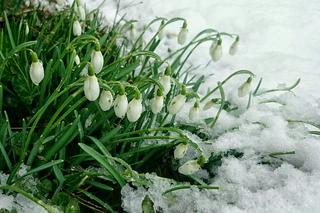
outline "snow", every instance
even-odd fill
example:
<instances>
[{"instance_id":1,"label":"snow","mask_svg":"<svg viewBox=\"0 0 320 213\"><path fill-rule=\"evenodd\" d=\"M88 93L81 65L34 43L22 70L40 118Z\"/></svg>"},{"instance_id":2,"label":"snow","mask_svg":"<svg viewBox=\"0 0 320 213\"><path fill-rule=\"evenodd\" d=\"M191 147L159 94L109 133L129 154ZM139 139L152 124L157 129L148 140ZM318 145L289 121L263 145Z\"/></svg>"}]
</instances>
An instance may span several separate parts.
<instances>
[{"instance_id":1,"label":"snow","mask_svg":"<svg viewBox=\"0 0 320 213\"><path fill-rule=\"evenodd\" d=\"M221 167L213 167L211 171L200 170L196 175L205 178L208 171L217 175L208 180L209 184L221 186L221 190L200 190L196 188L186 189L176 191L168 197L160 194L177 183L158 177L154 174L147 175L154 183L147 189L139 187L135 189L128 185L122 190L124 210L130 212L141 212L141 202L147 193L153 201L155 208L164 212L308 212L319 212L320 186L320 158L318 154L320 150L319 137L307 133L311 126L297 121L307 121L313 124L319 125L320 94L318 92L318 84L320 77L318 60L320 53L318 45L319 41L320 23L317 19L320 14L320 2L315 0L308 1L296 0L269 1L229 0L222 1L214 0L199 1L193 0L176 1L168 0L148 0L142 1L122 0L120 6L120 16L126 14L127 19L135 19L139 21L138 30L155 17L169 17L182 16L188 20L189 39L204 28L213 27L221 31L240 34L239 52L233 57L226 54L233 40L227 38L223 39L223 56L220 62L207 64L210 60L208 52L209 44L202 45L190 58L194 65L201 65L194 73L208 75L206 84L202 86L200 92L204 95L210 85L214 85L236 70L245 69L253 71L256 75L253 86L257 85L259 77L263 78L262 88L270 89L293 84L299 77L302 81L293 93L287 92L270 93L254 99L251 107L247 110L247 98L238 98L237 89L248 77L239 76L227 83L225 87L227 100L238 106L239 110L229 113L223 112L214 129L207 128L203 123L198 123L216 140L212 141L203 141L203 147L212 152L222 152L233 149L243 153L241 158L230 157L223 158ZM158 53L164 56L168 47L173 48L179 47L174 36L178 33L181 23L166 29L167 37ZM107 1L99 8L106 17L106 22L110 23L116 10L115 1ZM178 119L183 122L189 121L186 115L193 103L189 103L178 115ZM201 112L201 118L211 117L218 111L218 106L210 110ZM180 164L197 156L196 152L191 150L180 160ZM270 154L278 152L292 152L296 153L278 156L283 160L271 158ZM95 8L102 1L87 1L87 8ZM274 100L279 103L260 104L260 101ZM261 164L261 158L267 159L270 164Z\"/></svg>"}]
</instances>

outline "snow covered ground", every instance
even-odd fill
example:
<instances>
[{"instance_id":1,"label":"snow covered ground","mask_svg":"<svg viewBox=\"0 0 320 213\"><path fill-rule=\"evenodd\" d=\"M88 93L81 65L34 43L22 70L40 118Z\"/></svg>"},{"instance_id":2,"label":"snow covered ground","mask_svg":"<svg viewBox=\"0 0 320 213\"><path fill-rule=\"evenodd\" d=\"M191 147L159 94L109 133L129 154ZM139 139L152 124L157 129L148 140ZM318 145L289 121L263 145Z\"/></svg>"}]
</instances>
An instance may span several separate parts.
<instances>
[{"instance_id":1,"label":"snow covered ground","mask_svg":"<svg viewBox=\"0 0 320 213\"><path fill-rule=\"evenodd\" d=\"M241 40L240 51L234 56L227 56L227 50L232 41L227 39L223 41L224 55L221 61L205 66L209 60L208 48L209 44L201 46L192 58L193 65L202 65L195 73L208 75L213 73L201 91L205 92L207 87L214 85L232 72L241 69L249 69L256 74L255 83L263 76L263 88L275 88L280 83L291 84L301 77L301 84L294 90L295 94L289 93L282 93L267 95L255 100L253 106L247 111L243 110L232 114L223 113L216 127L210 134L218 137L207 149L215 152L232 149L236 149L245 153L241 159L230 157L224 159L221 166L216 172L216 177L208 181L213 185L221 186L223 190L200 190L195 188L177 191L169 196L162 196L161 193L173 186L170 181L150 175L155 184L147 190L141 188L134 190L128 186L123 189L123 206L127 212L140 212L142 198L147 194L153 199L157 208L167 212L261 212L320 212L320 162L320 144L319 137L310 135L307 125L287 122L290 120L304 120L320 124L320 96L318 83L320 79L319 61L320 51L320 23L316 17L320 17L320 2L316 0L304 1L300 0L260 1L240 0L236 1L230 0L221 1L215 0L146 0L142 1L122 0L120 14L140 21L141 26L157 16L166 17L182 16L188 20L190 37L205 28L214 28L222 31L240 34ZM245 106L246 102L236 96L236 88L245 80L241 76L227 85L227 98L234 103ZM282 156L284 163L261 164L261 158L273 152L286 152L295 151L294 155ZM116 3L107 0L101 9L108 21L112 20ZM174 39L168 39L159 54L164 54L167 47L175 48L177 45ZM258 100L277 99L281 104L258 104ZM98 5L100 1L88 1L87 6L92 8ZM169 28L168 33L177 33L180 25ZM179 118L185 121L185 112L181 112ZM197 175L206 176L206 171L202 170ZM206 117L215 110L200 115Z\"/></svg>"}]
</instances>

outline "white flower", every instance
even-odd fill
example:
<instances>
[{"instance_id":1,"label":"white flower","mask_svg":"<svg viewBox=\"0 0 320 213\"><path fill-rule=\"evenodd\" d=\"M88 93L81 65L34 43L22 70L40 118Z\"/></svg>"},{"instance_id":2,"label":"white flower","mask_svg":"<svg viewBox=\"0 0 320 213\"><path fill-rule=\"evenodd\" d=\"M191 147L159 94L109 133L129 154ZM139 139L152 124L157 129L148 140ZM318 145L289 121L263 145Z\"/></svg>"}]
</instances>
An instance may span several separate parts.
<instances>
[{"instance_id":1,"label":"white flower","mask_svg":"<svg viewBox=\"0 0 320 213\"><path fill-rule=\"evenodd\" d=\"M212 58L213 58L214 52L216 47L218 43L218 41L217 40L213 40L213 41L209 49L209 53L211 57Z\"/></svg>"},{"instance_id":2,"label":"white flower","mask_svg":"<svg viewBox=\"0 0 320 213\"><path fill-rule=\"evenodd\" d=\"M143 100L134 98L135 99L131 100L129 104L128 103L127 117L130 122L135 122L140 118L142 111L142 101Z\"/></svg>"},{"instance_id":3,"label":"white flower","mask_svg":"<svg viewBox=\"0 0 320 213\"><path fill-rule=\"evenodd\" d=\"M235 55L238 50L239 42L239 37L237 37L235 41L234 41L230 47L229 52L229 54L233 56L234 55Z\"/></svg>"},{"instance_id":4,"label":"white flower","mask_svg":"<svg viewBox=\"0 0 320 213\"><path fill-rule=\"evenodd\" d=\"M198 171L201 167L200 166L197 162L197 160L192 160L188 161L181 166L179 167L178 172L184 175L191 175Z\"/></svg>"},{"instance_id":5,"label":"white flower","mask_svg":"<svg viewBox=\"0 0 320 213\"><path fill-rule=\"evenodd\" d=\"M181 94L180 94L176 96L171 100L171 101L168 107L168 109L169 113L173 115L179 112L185 103L186 101L186 96Z\"/></svg>"},{"instance_id":6,"label":"white flower","mask_svg":"<svg viewBox=\"0 0 320 213\"><path fill-rule=\"evenodd\" d=\"M217 103L218 99L214 98L215 99L212 99L205 104L203 108L204 111L205 109L205 111L211 108Z\"/></svg>"},{"instance_id":7,"label":"white flower","mask_svg":"<svg viewBox=\"0 0 320 213\"><path fill-rule=\"evenodd\" d=\"M168 75L164 75L160 77L159 81L163 87L164 90L163 93L164 96L168 94L171 88L171 77Z\"/></svg>"},{"instance_id":8,"label":"white flower","mask_svg":"<svg viewBox=\"0 0 320 213\"><path fill-rule=\"evenodd\" d=\"M78 55L76 55L74 59L75 64L78 65L80 64L80 59Z\"/></svg>"},{"instance_id":9,"label":"white flower","mask_svg":"<svg viewBox=\"0 0 320 213\"><path fill-rule=\"evenodd\" d=\"M251 86L252 78L253 77L249 77L246 82L243 83L238 89L238 95L239 97L243 97L249 94Z\"/></svg>"},{"instance_id":10,"label":"white flower","mask_svg":"<svg viewBox=\"0 0 320 213\"><path fill-rule=\"evenodd\" d=\"M211 57L214 62L217 62L222 56L222 48L221 41L220 39L217 43L217 44L213 50L211 52Z\"/></svg>"},{"instance_id":11,"label":"white flower","mask_svg":"<svg viewBox=\"0 0 320 213\"><path fill-rule=\"evenodd\" d=\"M80 36L82 32L82 29L79 21L77 20L73 22L73 34L76 36Z\"/></svg>"},{"instance_id":12,"label":"white flower","mask_svg":"<svg viewBox=\"0 0 320 213\"><path fill-rule=\"evenodd\" d=\"M37 86L39 85L39 83L43 80L44 76L44 70L42 62L38 60L39 61L33 62L32 63L30 67L30 72L29 70L30 77L33 83Z\"/></svg>"},{"instance_id":13,"label":"white flower","mask_svg":"<svg viewBox=\"0 0 320 213\"><path fill-rule=\"evenodd\" d=\"M84 83L84 93L86 98L90 101L94 101L99 97L100 89L99 85L98 80L95 75L88 75L85 80Z\"/></svg>"},{"instance_id":14,"label":"white flower","mask_svg":"<svg viewBox=\"0 0 320 213\"><path fill-rule=\"evenodd\" d=\"M178 42L181 46L182 45L186 42L187 38L188 30L186 27L182 27L178 35Z\"/></svg>"},{"instance_id":15,"label":"white flower","mask_svg":"<svg viewBox=\"0 0 320 213\"><path fill-rule=\"evenodd\" d=\"M197 121L199 118L199 114L200 114L199 110L199 106L198 105L194 105L196 106L191 107L189 111L189 119L192 121Z\"/></svg>"},{"instance_id":16,"label":"white flower","mask_svg":"<svg viewBox=\"0 0 320 213\"><path fill-rule=\"evenodd\" d=\"M151 101L151 111L155 114L159 113L162 109L163 108L164 98L161 94L161 96L156 95Z\"/></svg>"},{"instance_id":17,"label":"white flower","mask_svg":"<svg viewBox=\"0 0 320 213\"><path fill-rule=\"evenodd\" d=\"M113 103L113 97L110 91L108 91L104 90L101 94L100 96L99 103L100 108L104 111L106 111L110 109L112 107Z\"/></svg>"},{"instance_id":18,"label":"white flower","mask_svg":"<svg viewBox=\"0 0 320 213\"><path fill-rule=\"evenodd\" d=\"M86 16L85 10L83 6L81 5L78 6L78 11L79 19L83 21L85 20Z\"/></svg>"},{"instance_id":19,"label":"white flower","mask_svg":"<svg viewBox=\"0 0 320 213\"><path fill-rule=\"evenodd\" d=\"M104 62L104 59L102 54L100 50L99 51L93 50L92 54L91 55L91 62L93 66L96 73L98 73L102 70Z\"/></svg>"},{"instance_id":20,"label":"white flower","mask_svg":"<svg viewBox=\"0 0 320 213\"><path fill-rule=\"evenodd\" d=\"M117 96L114 102L114 109L115 113L118 118L123 118L127 112L128 107L128 103L127 96L125 95L117 95Z\"/></svg>"},{"instance_id":21,"label":"white flower","mask_svg":"<svg viewBox=\"0 0 320 213\"><path fill-rule=\"evenodd\" d=\"M179 159L183 158L186 153L188 149L188 146L190 145L181 143L178 145L177 145L174 151L174 157L175 159Z\"/></svg>"}]
</instances>

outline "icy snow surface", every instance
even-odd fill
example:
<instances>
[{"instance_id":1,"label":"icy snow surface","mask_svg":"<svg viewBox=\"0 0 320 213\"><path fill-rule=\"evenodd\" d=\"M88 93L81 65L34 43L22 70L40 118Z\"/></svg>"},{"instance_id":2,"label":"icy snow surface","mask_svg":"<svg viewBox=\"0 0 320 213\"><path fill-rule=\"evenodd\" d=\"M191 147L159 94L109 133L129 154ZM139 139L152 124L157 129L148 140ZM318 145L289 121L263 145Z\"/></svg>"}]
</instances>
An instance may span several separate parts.
<instances>
[{"instance_id":1,"label":"icy snow surface","mask_svg":"<svg viewBox=\"0 0 320 213\"><path fill-rule=\"evenodd\" d=\"M209 180L209 184L221 186L222 190L201 190L194 188L177 191L165 196L160 194L175 184L154 175L148 175L154 184L148 189L125 187L122 192L124 209L129 212L141 212L141 202L147 193L153 201L157 209L166 212L236 212L320 212L320 138L309 134L310 126L300 123L289 123L288 120L302 120L319 125L320 121L318 84L320 79L319 62L320 50L319 46L320 40L320 2L316 0L305 1L301 0L264 0L260 1L238 0L160 0L121 0L120 14L140 21L140 27L155 17L185 17L188 21L190 34L189 39L204 28L210 27L221 31L239 34L241 43L239 52L234 56L229 56L227 52L232 40L223 39L224 54L221 61L205 66L210 60L208 52L209 44L201 46L193 55L191 60L194 65L201 65L194 73L211 75L201 89L202 95L211 86L222 80L231 72L241 69L249 69L257 75L254 81L256 85L259 78L264 77L262 88L276 88L279 83L291 84L301 77L301 84L291 93L273 93L253 100L253 106L248 110L244 110L248 99L238 98L236 89L246 78L237 77L225 86L228 101L239 106L239 111L232 113L222 113L215 129L209 132L217 139L206 145L207 149L215 152L235 149L244 153L243 158L228 157L223 160L221 167L200 171L197 175L201 177L208 177L208 172L217 174ZM261 164L262 158L274 152L288 152L295 151L295 155L282 155L283 161L276 160L270 164ZM107 0L101 8L107 22L111 22L116 9L115 2ZM158 53L164 55L168 47L177 48L176 39L166 39ZM177 34L181 24L170 27L166 32L168 35ZM259 104L260 100L276 99L281 104ZM218 109L214 109L200 113L203 118L213 115ZM88 8L93 8L99 5L100 1L87 1ZM178 118L182 121L189 120L184 116L188 112L183 110Z\"/></svg>"}]
</instances>

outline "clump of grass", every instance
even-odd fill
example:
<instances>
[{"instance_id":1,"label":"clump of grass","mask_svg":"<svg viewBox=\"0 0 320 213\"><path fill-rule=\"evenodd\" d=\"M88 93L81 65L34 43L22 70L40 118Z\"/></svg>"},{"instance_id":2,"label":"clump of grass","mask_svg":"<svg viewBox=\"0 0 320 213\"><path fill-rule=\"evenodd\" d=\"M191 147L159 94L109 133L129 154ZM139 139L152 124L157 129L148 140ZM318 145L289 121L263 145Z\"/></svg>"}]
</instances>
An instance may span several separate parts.
<instances>
[{"instance_id":1,"label":"clump of grass","mask_svg":"<svg viewBox=\"0 0 320 213\"><path fill-rule=\"evenodd\" d=\"M185 66L186 62L194 50L203 42L212 42L210 51L213 61L220 60L222 38L226 36L234 39L229 54L235 54L239 39L238 35L219 32L213 29L206 29L195 36L189 43L185 43L187 34L187 21L182 18L165 19L157 18L150 22L139 35L135 34L134 22L122 19L111 26L101 26L98 11L93 11L83 19L79 13L80 3L76 3L53 16L36 8L9 7L9 3L0 4L3 9L0 15L0 148L1 153L0 170L10 175L5 186L0 186L4 190L20 193L43 207L50 212L57 211L51 206L57 206L64 211L78 211L114 212L120 209L120 189L127 183L139 186L148 186L148 181L143 174L147 172L157 172L158 175L179 180L186 180L184 176L173 170L168 160L164 164L162 159L169 157L181 158L190 145L198 152L198 158L188 162L179 168L180 173L190 175L208 162L208 157L203 154L203 150L184 133L190 127L184 126L184 131L175 125L175 115L187 101L195 103L190 111L190 119L196 119L200 103L205 101L216 92L220 97L208 101L221 106L218 113L206 121L212 128L216 123L222 110L231 110L225 97L223 87L228 80L238 75L248 75L248 80L238 89L241 96L251 97L250 89L253 73L247 70L237 71L213 88L203 97L199 97L198 90L204 80L204 76L191 76ZM179 21L182 26L178 36L178 42L183 46L163 59L154 52L160 44L163 32L166 26ZM25 190L23 179L30 175L39 179L40 194ZM158 30L149 41L143 41L143 35L154 24L160 24ZM20 177L17 173L23 164L28 166L28 172ZM259 85L252 95L258 95ZM189 186L183 186L170 190L174 191ZM211 188L202 184L199 188ZM191 129L197 127L190 124ZM145 143L146 139L152 143ZM188 179L191 183L195 180Z\"/></svg>"}]
</instances>

